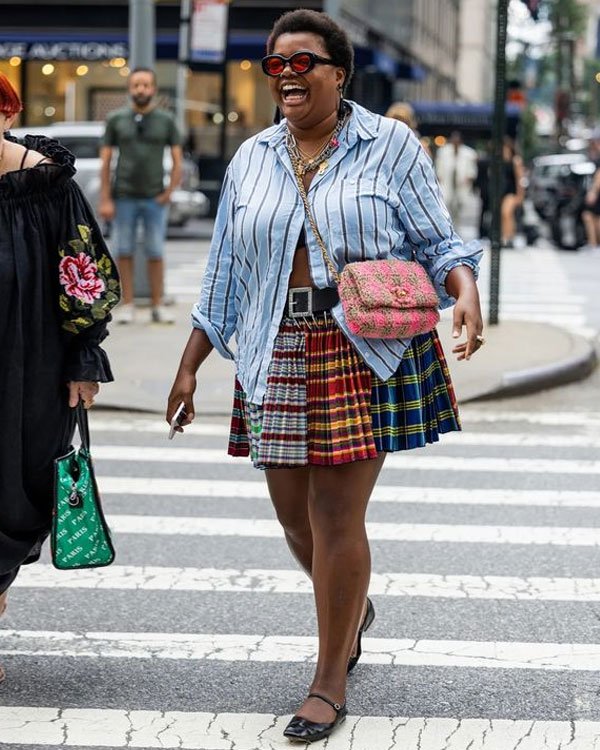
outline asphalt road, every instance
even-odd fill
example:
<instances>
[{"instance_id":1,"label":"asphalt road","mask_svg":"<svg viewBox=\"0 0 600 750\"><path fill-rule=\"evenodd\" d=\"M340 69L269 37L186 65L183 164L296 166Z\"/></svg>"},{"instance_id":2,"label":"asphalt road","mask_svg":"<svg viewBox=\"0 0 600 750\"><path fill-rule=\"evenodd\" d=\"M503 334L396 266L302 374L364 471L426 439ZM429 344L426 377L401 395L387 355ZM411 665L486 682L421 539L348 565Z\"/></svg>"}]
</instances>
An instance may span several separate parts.
<instances>
[{"instance_id":1,"label":"asphalt road","mask_svg":"<svg viewBox=\"0 0 600 750\"><path fill-rule=\"evenodd\" d=\"M597 375L583 384L519 399L463 408L465 434L412 454L409 468L385 468L370 509L376 622L365 645L365 658L348 685L351 720L325 748L484 749L484 733L494 748L560 748L559 738L589 734L576 748L595 748L600 742L600 580L597 576L600 539L600 412ZM0 690L0 742L3 747L180 747L201 748L284 748L281 725L300 700L310 679L315 627L312 599L278 532L260 475L243 460L225 461L226 421L210 419L170 445L158 419L99 412L91 423L98 455L117 445L116 459L95 461L119 553L115 566L99 573L57 573L48 566L48 559L24 572L14 590L0 636L0 655L9 675ZM199 462L176 459L183 449L198 449ZM517 743L538 733L547 744ZM131 459L127 446L140 446L137 460ZM439 744L440 738L454 733L452 744Z\"/></svg>"},{"instance_id":2,"label":"asphalt road","mask_svg":"<svg viewBox=\"0 0 600 750\"><path fill-rule=\"evenodd\" d=\"M378 614L348 689L349 720L322 748L340 750L600 750L600 371L586 381L530 396L463 407L464 432L386 465L368 511L373 559L372 596ZM310 589L288 553L266 495L262 476L244 460L226 461L227 420L207 419L169 445L165 426L154 417L98 411L91 420L97 470L117 549L117 562L107 570L71 573L53 571L47 557L21 574L0 632L0 657L8 676L0 691L0 747L21 750L59 746L75 748L191 748L199 750L280 750L289 746L280 733L310 683L314 651L315 620ZM503 310L506 315L555 316L592 336L600 327L600 252L560 253L543 247L506 254L503 268L515 281ZM206 254L206 241L189 238L170 241L170 284L192 300L196 281L193 270Z\"/></svg>"}]
</instances>

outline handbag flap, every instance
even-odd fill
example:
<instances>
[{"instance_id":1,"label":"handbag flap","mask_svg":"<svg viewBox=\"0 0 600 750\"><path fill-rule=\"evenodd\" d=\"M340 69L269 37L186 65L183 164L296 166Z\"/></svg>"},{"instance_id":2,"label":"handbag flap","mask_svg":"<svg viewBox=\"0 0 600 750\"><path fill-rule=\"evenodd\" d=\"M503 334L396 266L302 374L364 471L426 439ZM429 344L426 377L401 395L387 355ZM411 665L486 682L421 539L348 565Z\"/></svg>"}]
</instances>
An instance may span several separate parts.
<instances>
[{"instance_id":1,"label":"handbag flap","mask_svg":"<svg viewBox=\"0 0 600 750\"><path fill-rule=\"evenodd\" d=\"M343 271L340 286L341 295L343 286L353 286L364 308L388 308L407 309L417 307L432 307L437 309L439 300L432 283L424 268L418 262L395 260L375 260L348 264Z\"/></svg>"}]
</instances>

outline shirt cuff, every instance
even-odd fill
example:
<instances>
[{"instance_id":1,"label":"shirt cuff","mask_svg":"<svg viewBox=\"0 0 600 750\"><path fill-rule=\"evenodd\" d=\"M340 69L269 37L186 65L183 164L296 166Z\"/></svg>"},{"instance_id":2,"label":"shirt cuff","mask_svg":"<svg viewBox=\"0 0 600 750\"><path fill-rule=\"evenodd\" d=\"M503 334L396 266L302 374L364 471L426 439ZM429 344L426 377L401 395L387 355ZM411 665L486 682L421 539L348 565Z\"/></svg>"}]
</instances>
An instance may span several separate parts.
<instances>
[{"instance_id":1,"label":"shirt cuff","mask_svg":"<svg viewBox=\"0 0 600 750\"><path fill-rule=\"evenodd\" d=\"M114 380L107 354L101 347L96 344L90 343L83 343L79 346L74 346L68 351L65 364L64 375L67 382L72 381L99 382L106 383Z\"/></svg>"},{"instance_id":2,"label":"shirt cuff","mask_svg":"<svg viewBox=\"0 0 600 750\"><path fill-rule=\"evenodd\" d=\"M234 360L235 356L233 352L227 344L225 337L216 329L208 319L200 310L198 305L195 305L192 311L192 324L194 328L204 331L208 337L211 343L224 358Z\"/></svg>"}]
</instances>

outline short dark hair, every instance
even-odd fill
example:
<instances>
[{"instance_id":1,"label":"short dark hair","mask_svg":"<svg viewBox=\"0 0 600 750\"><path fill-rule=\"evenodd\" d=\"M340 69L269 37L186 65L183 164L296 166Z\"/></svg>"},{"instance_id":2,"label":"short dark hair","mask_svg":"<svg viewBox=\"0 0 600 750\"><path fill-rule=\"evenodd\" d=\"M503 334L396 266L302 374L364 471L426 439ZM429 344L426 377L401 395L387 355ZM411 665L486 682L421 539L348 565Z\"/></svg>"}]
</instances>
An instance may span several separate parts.
<instances>
[{"instance_id":1,"label":"short dark hair","mask_svg":"<svg viewBox=\"0 0 600 750\"><path fill-rule=\"evenodd\" d=\"M344 85L344 90L351 80L354 70L354 50L348 34L331 17L324 13L306 9L299 9L284 13L275 23L267 41L267 53L272 54L277 39L284 34L303 33L312 33L322 38L330 58L340 67L344 69L346 74Z\"/></svg>"},{"instance_id":2,"label":"short dark hair","mask_svg":"<svg viewBox=\"0 0 600 750\"><path fill-rule=\"evenodd\" d=\"M156 72L152 68L146 67L140 66L142 67L137 67L131 70L129 74L128 79L129 81L136 73L148 73L152 75L154 85L157 85L157 79Z\"/></svg>"}]
</instances>

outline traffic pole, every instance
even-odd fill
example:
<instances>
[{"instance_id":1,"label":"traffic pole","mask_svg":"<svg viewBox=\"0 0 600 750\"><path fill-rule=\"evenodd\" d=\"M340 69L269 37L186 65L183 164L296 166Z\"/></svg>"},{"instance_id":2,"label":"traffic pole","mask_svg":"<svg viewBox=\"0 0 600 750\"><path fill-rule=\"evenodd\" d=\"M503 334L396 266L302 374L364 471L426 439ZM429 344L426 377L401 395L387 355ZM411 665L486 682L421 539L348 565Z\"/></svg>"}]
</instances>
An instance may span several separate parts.
<instances>
[{"instance_id":1,"label":"traffic pole","mask_svg":"<svg viewBox=\"0 0 600 750\"><path fill-rule=\"evenodd\" d=\"M153 0L129 0L129 68L143 67L154 69L155 61L155 12Z\"/></svg>"},{"instance_id":2,"label":"traffic pole","mask_svg":"<svg viewBox=\"0 0 600 750\"><path fill-rule=\"evenodd\" d=\"M498 0L497 15L496 66L495 96L492 135L492 154L490 176L491 216L491 228L490 232L491 248L491 262L489 308L488 323L496 326L499 322L499 302L501 255L501 213L503 166L503 143L506 127L506 113L505 108L507 88L506 75L506 49L509 0Z\"/></svg>"},{"instance_id":3,"label":"traffic pole","mask_svg":"<svg viewBox=\"0 0 600 750\"><path fill-rule=\"evenodd\" d=\"M186 107L187 85L187 76L189 61L189 56L191 8L191 0L181 0L180 18L178 59L176 93L176 119L179 131L183 137L186 131Z\"/></svg>"},{"instance_id":4,"label":"traffic pole","mask_svg":"<svg viewBox=\"0 0 600 750\"><path fill-rule=\"evenodd\" d=\"M221 82L220 101L221 111L223 118L221 125L219 139L219 150L221 163L223 166L223 174L228 161L227 146L229 86L228 63L228 57L229 19L229 14L228 12L225 24L223 59L221 70Z\"/></svg>"},{"instance_id":5,"label":"traffic pole","mask_svg":"<svg viewBox=\"0 0 600 750\"><path fill-rule=\"evenodd\" d=\"M129 0L129 67L132 71L136 68L148 68L154 70L155 62L155 10L153 0ZM141 302L151 299L150 288L147 270L147 264L143 246L137 240L137 233L136 236L134 254L134 297Z\"/></svg>"}]
</instances>

